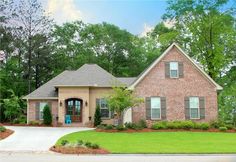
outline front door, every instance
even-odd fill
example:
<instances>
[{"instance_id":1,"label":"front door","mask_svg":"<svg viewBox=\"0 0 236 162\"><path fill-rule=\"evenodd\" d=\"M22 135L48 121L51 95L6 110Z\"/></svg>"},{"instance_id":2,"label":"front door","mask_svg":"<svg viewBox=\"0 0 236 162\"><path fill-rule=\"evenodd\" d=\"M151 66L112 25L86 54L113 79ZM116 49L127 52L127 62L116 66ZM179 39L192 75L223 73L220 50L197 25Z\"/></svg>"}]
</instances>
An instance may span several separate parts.
<instances>
[{"instance_id":1,"label":"front door","mask_svg":"<svg viewBox=\"0 0 236 162\"><path fill-rule=\"evenodd\" d=\"M66 115L70 115L72 122L82 122L82 101L81 99L77 99L73 98L74 99L70 99L66 100Z\"/></svg>"}]
</instances>

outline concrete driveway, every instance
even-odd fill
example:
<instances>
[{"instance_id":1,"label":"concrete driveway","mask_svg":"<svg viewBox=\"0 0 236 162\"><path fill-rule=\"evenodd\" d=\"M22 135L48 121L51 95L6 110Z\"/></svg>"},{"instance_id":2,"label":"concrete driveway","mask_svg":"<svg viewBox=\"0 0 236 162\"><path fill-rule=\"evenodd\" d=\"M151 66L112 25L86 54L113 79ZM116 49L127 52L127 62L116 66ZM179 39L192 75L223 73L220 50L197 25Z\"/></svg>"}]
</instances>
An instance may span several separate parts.
<instances>
[{"instance_id":1,"label":"concrete driveway","mask_svg":"<svg viewBox=\"0 0 236 162\"><path fill-rule=\"evenodd\" d=\"M89 128L61 127L35 127L7 126L7 128L8 128L15 131L12 135L5 139L0 141L0 152L3 151L20 151L25 152L30 151L35 152L41 152L48 151L50 147L54 145L57 140L64 135L68 134L69 133L88 130L90 130L93 128Z\"/></svg>"}]
</instances>

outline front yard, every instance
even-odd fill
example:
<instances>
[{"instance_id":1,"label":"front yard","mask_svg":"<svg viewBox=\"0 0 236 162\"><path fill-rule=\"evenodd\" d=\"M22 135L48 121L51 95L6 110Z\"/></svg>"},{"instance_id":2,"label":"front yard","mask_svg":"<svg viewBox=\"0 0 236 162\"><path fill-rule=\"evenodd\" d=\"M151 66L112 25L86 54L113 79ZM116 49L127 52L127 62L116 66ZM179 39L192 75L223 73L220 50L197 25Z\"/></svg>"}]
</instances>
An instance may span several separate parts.
<instances>
[{"instance_id":1,"label":"front yard","mask_svg":"<svg viewBox=\"0 0 236 162\"><path fill-rule=\"evenodd\" d=\"M60 145L62 140L67 140L71 143L75 143L79 140L87 141L98 144L102 148L106 149L112 153L170 153L236 153L236 133L223 133L201 132L154 132L132 133L111 133L91 131L87 131L83 132L78 132L69 134L64 136L57 141L56 145Z\"/></svg>"}]
</instances>

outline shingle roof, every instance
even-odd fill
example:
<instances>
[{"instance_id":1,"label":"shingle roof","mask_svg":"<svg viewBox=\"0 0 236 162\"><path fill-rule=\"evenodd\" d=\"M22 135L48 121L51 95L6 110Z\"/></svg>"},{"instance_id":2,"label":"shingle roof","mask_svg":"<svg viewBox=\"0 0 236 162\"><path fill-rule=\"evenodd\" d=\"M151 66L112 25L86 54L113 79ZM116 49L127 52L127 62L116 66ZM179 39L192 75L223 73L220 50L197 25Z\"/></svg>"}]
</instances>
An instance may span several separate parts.
<instances>
[{"instance_id":1,"label":"shingle roof","mask_svg":"<svg viewBox=\"0 0 236 162\"><path fill-rule=\"evenodd\" d=\"M44 99L49 98L53 99L58 97L58 95L56 91L56 87L73 86L97 87L112 87L113 85L120 84L124 84L128 86L136 79L134 78L117 78L115 77L99 66L95 64L85 64L77 70L73 71L65 71L60 74L49 81L28 95L23 98L28 99Z\"/></svg>"}]
</instances>

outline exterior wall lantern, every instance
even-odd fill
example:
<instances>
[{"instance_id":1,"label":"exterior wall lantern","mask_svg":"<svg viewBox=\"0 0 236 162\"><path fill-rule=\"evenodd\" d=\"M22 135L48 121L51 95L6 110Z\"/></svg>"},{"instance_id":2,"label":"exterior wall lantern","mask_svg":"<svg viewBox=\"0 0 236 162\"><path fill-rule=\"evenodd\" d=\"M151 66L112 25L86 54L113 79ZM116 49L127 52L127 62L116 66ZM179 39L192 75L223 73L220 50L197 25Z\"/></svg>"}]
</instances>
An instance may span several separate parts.
<instances>
[{"instance_id":1,"label":"exterior wall lantern","mask_svg":"<svg viewBox=\"0 0 236 162\"><path fill-rule=\"evenodd\" d=\"M62 101L60 101L60 108L62 105Z\"/></svg>"},{"instance_id":2,"label":"exterior wall lantern","mask_svg":"<svg viewBox=\"0 0 236 162\"><path fill-rule=\"evenodd\" d=\"M89 102L85 101L85 105L87 108L88 103Z\"/></svg>"}]
</instances>

